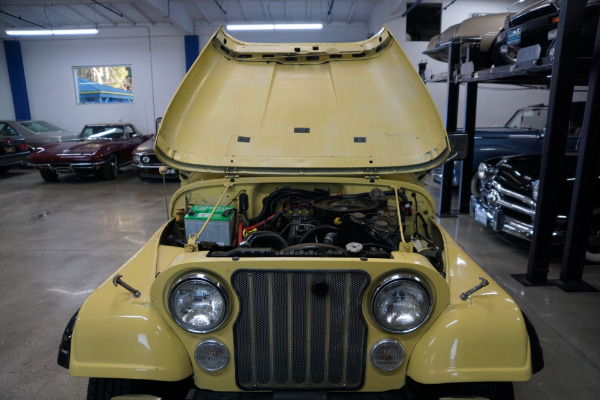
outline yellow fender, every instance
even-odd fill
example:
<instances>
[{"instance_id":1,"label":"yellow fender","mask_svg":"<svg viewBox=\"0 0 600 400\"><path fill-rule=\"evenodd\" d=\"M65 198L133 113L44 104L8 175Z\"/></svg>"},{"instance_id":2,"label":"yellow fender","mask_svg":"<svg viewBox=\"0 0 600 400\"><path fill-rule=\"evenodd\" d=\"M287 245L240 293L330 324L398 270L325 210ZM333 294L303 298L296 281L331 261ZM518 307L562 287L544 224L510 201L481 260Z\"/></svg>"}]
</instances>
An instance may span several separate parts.
<instances>
[{"instance_id":1,"label":"yellow fender","mask_svg":"<svg viewBox=\"0 0 600 400\"><path fill-rule=\"evenodd\" d=\"M445 235L445 248L448 252L448 267L447 279L451 281L450 304L424 335L416 346L409 361L407 373L413 380L425 384L486 381L526 381L532 376L530 342L523 314L514 300L495 282L486 274L468 267L474 263L451 238ZM470 295L466 300L462 300L460 295L470 289L464 282L472 282L473 287L480 282L480 276L488 280L490 284Z\"/></svg>"},{"instance_id":2,"label":"yellow fender","mask_svg":"<svg viewBox=\"0 0 600 400\"><path fill-rule=\"evenodd\" d=\"M149 268L149 265L156 265L158 235L156 233L145 246L122 267L116 274L122 275L122 279L142 294L137 298L121 286L115 287L112 276L89 296L81 308L75 323L72 339L69 366L72 376L179 381L192 375L192 366L187 352L178 337L160 315L152 308L150 298L150 287L154 277L155 268Z\"/></svg>"}]
</instances>

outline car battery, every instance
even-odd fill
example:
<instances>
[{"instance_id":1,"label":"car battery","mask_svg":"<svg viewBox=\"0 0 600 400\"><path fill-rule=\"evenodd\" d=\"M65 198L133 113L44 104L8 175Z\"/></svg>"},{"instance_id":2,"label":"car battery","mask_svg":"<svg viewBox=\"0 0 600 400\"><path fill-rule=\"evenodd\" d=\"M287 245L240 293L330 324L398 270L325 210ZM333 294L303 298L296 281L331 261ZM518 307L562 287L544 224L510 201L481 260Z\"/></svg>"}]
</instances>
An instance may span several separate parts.
<instances>
[{"instance_id":1,"label":"car battery","mask_svg":"<svg viewBox=\"0 0 600 400\"><path fill-rule=\"evenodd\" d=\"M218 206L209 222L199 238L195 241L198 243L201 241L210 242L215 242L221 246L228 246L231 244L235 228L235 207L223 206ZM201 205L193 205L184 218L186 233L186 237L194 233L198 234L208 219L215 206Z\"/></svg>"}]
</instances>

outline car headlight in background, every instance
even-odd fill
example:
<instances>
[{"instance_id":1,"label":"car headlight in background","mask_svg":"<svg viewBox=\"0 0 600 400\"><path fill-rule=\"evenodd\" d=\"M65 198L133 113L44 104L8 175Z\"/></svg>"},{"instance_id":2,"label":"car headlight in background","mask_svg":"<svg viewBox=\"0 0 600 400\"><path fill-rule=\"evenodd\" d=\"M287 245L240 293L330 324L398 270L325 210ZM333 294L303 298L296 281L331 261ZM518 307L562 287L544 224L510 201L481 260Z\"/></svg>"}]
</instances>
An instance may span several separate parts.
<instances>
[{"instance_id":1,"label":"car headlight in background","mask_svg":"<svg viewBox=\"0 0 600 400\"><path fill-rule=\"evenodd\" d=\"M387 331L397 333L405 333L410 332L418 328L424 324L430 316L433 307L432 302L432 297L427 287L416 276L411 276L396 275L388 278L377 288L373 296L372 303L372 312L375 319L382 328Z\"/></svg>"},{"instance_id":2,"label":"car headlight in background","mask_svg":"<svg viewBox=\"0 0 600 400\"><path fill-rule=\"evenodd\" d=\"M493 173L493 169L492 166L484 162L479 164L477 174L479 178L481 180L489 178Z\"/></svg>"},{"instance_id":3,"label":"car headlight in background","mask_svg":"<svg viewBox=\"0 0 600 400\"><path fill-rule=\"evenodd\" d=\"M539 185L540 181L538 180L537 180L532 183L532 196L533 200L537 202L539 191Z\"/></svg>"},{"instance_id":4,"label":"car headlight in background","mask_svg":"<svg viewBox=\"0 0 600 400\"><path fill-rule=\"evenodd\" d=\"M221 326L227 315L228 311L228 300L227 295L220 284L215 280L204 274L190 274L177 281L170 291L168 299L168 304L170 312L175 321L182 327L190 332L199 333L204 333L216 330Z\"/></svg>"},{"instance_id":5,"label":"car headlight in background","mask_svg":"<svg viewBox=\"0 0 600 400\"><path fill-rule=\"evenodd\" d=\"M151 160L149 156L146 155L141 158L142 162L146 164L149 164Z\"/></svg>"}]
</instances>

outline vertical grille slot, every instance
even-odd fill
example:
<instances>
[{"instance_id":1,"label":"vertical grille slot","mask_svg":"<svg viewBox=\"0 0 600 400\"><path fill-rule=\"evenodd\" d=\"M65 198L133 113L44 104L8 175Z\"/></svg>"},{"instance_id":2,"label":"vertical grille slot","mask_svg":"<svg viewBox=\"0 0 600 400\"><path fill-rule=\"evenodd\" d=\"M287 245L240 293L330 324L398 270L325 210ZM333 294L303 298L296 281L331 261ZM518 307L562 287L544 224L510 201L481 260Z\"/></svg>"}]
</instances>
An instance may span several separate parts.
<instances>
[{"instance_id":1,"label":"vertical grille slot","mask_svg":"<svg viewBox=\"0 0 600 400\"><path fill-rule=\"evenodd\" d=\"M232 283L240 301L240 312L234 326L236 376L239 387L246 390L310 389L329 390L351 390L360 388L364 380L367 326L361 312L362 297L370 279L365 271L297 271L239 270L232 277Z\"/></svg>"}]
</instances>

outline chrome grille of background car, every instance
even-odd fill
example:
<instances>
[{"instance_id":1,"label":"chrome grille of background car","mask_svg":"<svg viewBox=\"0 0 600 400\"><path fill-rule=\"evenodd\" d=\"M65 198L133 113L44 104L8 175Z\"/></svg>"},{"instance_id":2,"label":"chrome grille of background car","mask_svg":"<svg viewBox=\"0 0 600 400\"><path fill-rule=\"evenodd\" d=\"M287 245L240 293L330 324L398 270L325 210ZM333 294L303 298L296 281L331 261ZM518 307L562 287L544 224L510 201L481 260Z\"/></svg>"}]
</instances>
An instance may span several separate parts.
<instances>
[{"instance_id":1,"label":"chrome grille of background car","mask_svg":"<svg viewBox=\"0 0 600 400\"><path fill-rule=\"evenodd\" d=\"M529 222L532 221L535 215L535 201L527 195L511 190L505 188L495 180L484 182L484 188L482 191L482 197L484 198L488 205L502 208L504 213L518 219Z\"/></svg>"},{"instance_id":2,"label":"chrome grille of background car","mask_svg":"<svg viewBox=\"0 0 600 400\"><path fill-rule=\"evenodd\" d=\"M248 390L306 389L341 390L352 390L362 387L364 376L367 326L361 312L362 296L370 280L369 275L363 271L272 271L240 270L233 275L232 282L240 300L240 313L234 326L236 375L238 387Z\"/></svg>"}]
</instances>

